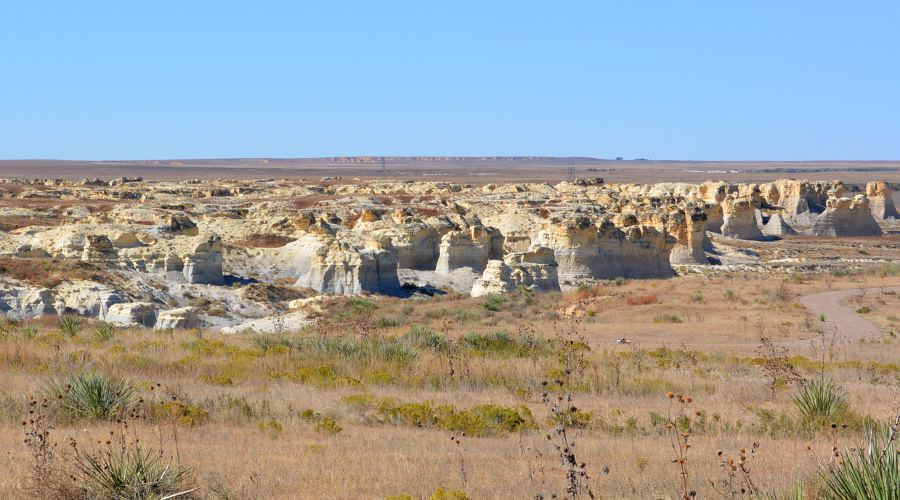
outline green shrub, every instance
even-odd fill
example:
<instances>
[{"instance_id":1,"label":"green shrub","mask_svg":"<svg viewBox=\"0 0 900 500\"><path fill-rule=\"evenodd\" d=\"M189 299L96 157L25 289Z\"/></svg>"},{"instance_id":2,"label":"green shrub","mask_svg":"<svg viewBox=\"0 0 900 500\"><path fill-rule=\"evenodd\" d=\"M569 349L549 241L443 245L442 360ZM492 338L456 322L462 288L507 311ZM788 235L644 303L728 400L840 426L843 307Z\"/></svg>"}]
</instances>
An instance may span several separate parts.
<instances>
[{"instance_id":1,"label":"green shrub","mask_svg":"<svg viewBox=\"0 0 900 500\"><path fill-rule=\"evenodd\" d=\"M473 332L466 333L463 338L463 344L468 348L480 354L523 357L528 355L538 345L530 340L514 338L505 330L501 330L485 334Z\"/></svg>"},{"instance_id":2,"label":"green shrub","mask_svg":"<svg viewBox=\"0 0 900 500\"><path fill-rule=\"evenodd\" d=\"M360 297L351 297L347 303L351 310L353 314L361 314L377 309L377 305L370 300Z\"/></svg>"},{"instance_id":3,"label":"green shrub","mask_svg":"<svg viewBox=\"0 0 900 500\"><path fill-rule=\"evenodd\" d=\"M810 422L815 421L823 421L844 416L847 410L847 405L843 391L840 386L830 379L820 378L808 382L801 387L800 392L794 399L794 403L803 418Z\"/></svg>"},{"instance_id":4,"label":"green shrub","mask_svg":"<svg viewBox=\"0 0 900 500\"><path fill-rule=\"evenodd\" d=\"M858 308L857 307L856 312L859 314L868 314L873 310L868 306L863 306Z\"/></svg>"},{"instance_id":5,"label":"green shrub","mask_svg":"<svg viewBox=\"0 0 900 500\"><path fill-rule=\"evenodd\" d=\"M82 321L78 316L70 315L65 315L60 317L57 323L57 330L66 337L74 337L82 330Z\"/></svg>"},{"instance_id":6,"label":"green shrub","mask_svg":"<svg viewBox=\"0 0 900 500\"><path fill-rule=\"evenodd\" d=\"M827 497L842 500L868 499L889 500L900 499L900 450L895 439L891 441L885 428L869 430L866 442L851 450L846 451L841 462L831 464L822 468L822 475L826 485Z\"/></svg>"},{"instance_id":7,"label":"green shrub","mask_svg":"<svg viewBox=\"0 0 900 500\"><path fill-rule=\"evenodd\" d=\"M380 317L377 322L377 326L381 328L386 328L402 326L403 322L401 319L389 317Z\"/></svg>"},{"instance_id":8,"label":"green shrub","mask_svg":"<svg viewBox=\"0 0 900 500\"><path fill-rule=\"evenodd\" d=\"M406 334L402 338L403 341L417 347L428 349L434 351L441 351L447 349L449 342L446 336L438 333L426 328L422 325L414 324Z\"/></svg>"},{"instance_id":9,"label":"green shrub","mask_svg":"<svg viewBox=\"0 0 900 500\"><path fill-rule=\"evenodd\" d=\"M108 378L101 374L89 372L71 376L64 381L55 381L50 383L49 390L53 400L57 400L61 408L72 417L93 420L100 420L109 419L125 411L134 401L134 391L128 382L118 379Z\"/></svg>"},{"instance_id":10,"label":"green shrub","mask_svg":"<svg viewBox=\"0 0 900 500\"><path fill-rule=\"evenodd\" d=\"M497 312L502 310L504 305L509 301L506 297L499 295L490 295L484 303L483 306L486 310Z\"/></svg>"},{"instance_id":11,"label":"green shrub","mask_svg":"<svg viewBox=\"0 0 900 500\"><path fill-rule=\"evenodd\" d=\"M471 436L482 436L536 429L534 417L525 405L514 408L490 404L479 405L459 410L452 404L436 405L430 402L398 402L392 399L383 399L377 405L377 414L387 422L426 428L433 428L458 432L464 432Z\"/></svg>"},{"instance_id":12,"label":"green shrub","mask_svg":"<svg viewBox=\"0 0 900 500\"><path fill-rule=\"evenodd\" d=\"M37 328L33 326L29 325L25 325L18 328L14 331L14 336L19 338L23 338L30 339L35 337L37 333Z\"/></svg>"},{"instance_id":13,"label":"green shrub","mask_svg":"<svg viewBox=\"0 0 900 500\"><path fill-rule=\"evenodd\" d=\"M205 423L209 418L209 413L205 408L180 401L168 401L156 405L151 411L151 415L160 419L170 419L180 425L192 427Z\"/></svg>"},{"instance_id":14,"label":"green shrub","mask_svg":"<svg viewBox=\"0 0 900 500\"><path fill-rule=\"evenodd\" d=\"M675 324L683 322L681 318L676 314L665 314L663 315L655 316L653 319L653 323L658 323Z\"/></svg>"},{"instance_id":15,"label":"green shrub","mask_svg":"<svg viewBox=\"0 0 900 500\"><path fill-rule=\"evenodd\" d=\"M80 489L84 490L85 498L136 499L150 499L175 498L191 491L192 471L185 467L169 463L159 451L145 451L139 446L123 448L112 446L103 448L96 452L88 452L77 447L74 463L76 472L74 476Z\"/></svg>"}]
</instances>

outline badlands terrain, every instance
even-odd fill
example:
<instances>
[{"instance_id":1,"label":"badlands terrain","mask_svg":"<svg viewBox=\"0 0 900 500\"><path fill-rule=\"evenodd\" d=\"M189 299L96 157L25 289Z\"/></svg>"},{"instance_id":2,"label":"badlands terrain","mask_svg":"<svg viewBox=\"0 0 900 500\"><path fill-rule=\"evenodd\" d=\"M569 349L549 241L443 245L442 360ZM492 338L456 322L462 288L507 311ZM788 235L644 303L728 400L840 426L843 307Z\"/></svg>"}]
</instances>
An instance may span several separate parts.
<instances>
[{"instance_id":1,"label":"badlands terrain","mask_svg":"<svg viewBox=\"0 0 900 500\"><path fill-rule=\"evenodd\" d=\"M160 471L152 488L129 498L356 498L549 498L554 497L651 498L775 496L801 498L828 496L831 476L873 428L897 427L900 413L900 221L894 200L896 165L844 166L845 182L830 180L838 166L807 166L808 180L787 179L786 166L753 166L757 182L702 180L734 176L740 169L682 165L697 182L615 183L617 161L569 170L567 180L488 178L354 178L351 174L319 177L217 178L208 175L102 176L110 165L95 165L99 178L0 178L0 448L0 490L4 497L105 498L117 489L100 480L112 467L90 465L151 456ZM802 396L823 385L834 397L832 408L808 410ZM104 405L76 394L84 384L105 395ZM174 166L139 164L137 174ZM59 166L38 161L36 171Z\"/></svg>"}]
</instances>

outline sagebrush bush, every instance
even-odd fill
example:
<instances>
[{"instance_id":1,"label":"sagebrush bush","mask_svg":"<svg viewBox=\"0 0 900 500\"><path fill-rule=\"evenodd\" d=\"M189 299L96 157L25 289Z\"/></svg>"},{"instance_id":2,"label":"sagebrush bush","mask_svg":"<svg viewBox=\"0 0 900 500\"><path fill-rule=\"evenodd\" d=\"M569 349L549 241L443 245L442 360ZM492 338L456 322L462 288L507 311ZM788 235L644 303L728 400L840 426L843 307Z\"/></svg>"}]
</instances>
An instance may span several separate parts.
<instances>
[{"instance_id":1,"label":"sagebrush bush","mask_svg":"<svg viewBox=\"0 0 900 500\"><path fill-rule=\"evenodd\" d=\"M91 420L104 420L109 419L125 411L133 404L135 397L134 390L128 382L120 379L110 378L98 373L89 372L73 375L62 381L52 381L47 390L63 411L73 418L79 418Z\"/></svg>"},{"instance_id":2,"label":"sagebrush bush","mask_svg":"<svg viewBox=\"0 0 900 500\"><path fill-rule=\"evenodd\" d=\"M794 399L794 403L803 418L809 421L821 421L838 418L845 415L847 408L847 404L843 390L837 383L830 379L820 378L805 383L801 388L800 392Z\"/></svg>"}]
</instances>

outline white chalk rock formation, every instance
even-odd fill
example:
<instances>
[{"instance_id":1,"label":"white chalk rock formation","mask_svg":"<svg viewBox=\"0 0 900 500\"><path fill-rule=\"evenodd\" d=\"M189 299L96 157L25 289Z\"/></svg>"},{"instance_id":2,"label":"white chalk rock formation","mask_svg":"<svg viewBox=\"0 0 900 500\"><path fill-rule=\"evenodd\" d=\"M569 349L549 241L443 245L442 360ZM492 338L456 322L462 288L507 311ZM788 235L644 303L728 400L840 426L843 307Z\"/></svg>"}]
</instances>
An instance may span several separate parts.
<instances>
[{"instance_id":1,"label":"white chalk rock formation","mask_svg":"<svg viewBox=\"0 0 900 500\"><path fill-rule=\"evenodd\" d=\"M873 217L880 220L891 219L900 219L900 215L897 211L892 198L892 193L886 182L882 181L868 182L866 188L866 196L869 202L869 207Z\"/></svg>"},{"instance_id":2,"label":"white chalk rock formation","mask_svg":"<svg viewBox=\"0 0 900 500\"><path fill-rule=\"evenodd\" d=\"M113 260L117 259L117 253L112 243L108 237L104 235L88 235L82 253L81 260L86 261L100 261Z\"/></svg>"},{"instance_id":3,"label":"white chalk rock formation","mask_svg":"<svg viewBox=\"0 0 900 500\"><path fill-rule=\"evenodd\" d=\"M740 239L751 240L762 240L764 237L758 225L754 206L751 200L742 198L736 199L729 195L722 204L723 210L723 222L721 233L723 236Z\"/></svg>"},{"instance_id":4,"label":"white chalk rock formation","mask_svg":"<svg viewBox=\"0 0 900 500\"><path fill-rule=\"evenodd\" d=\"M435 276L449 276L452 271L461 268L469 268L478 273L484 272L489 260L503 258L503 252L504 236L495 228L476 224L466 229L449 232L442 237L440 247L440 253L435 271Z\"/></svg>"},{"instance_id":5,"label":"white chalk rock formation","mask_svg":"<svg viewBox=\"0 0 900 500\"><path fill-rule=\"evenodd\" d=\"M183 275L187 283L219 285L224 284L224 278L222 270L223 262L223 249L221 238L215 234L211 234L207 239L196 246L193 252L185 256L183 260ZM173 267L177 267L177 262L173 259L172 263Z\"/></svg>"},{"instance_id":6,"label":"white chalk rock formation","mask_svg":"<svg viewBox=\"0 0 900 500\"><path fill-rule=\"evenodd\" d=\"M174 214L169 217L169 218L166 224L160 227L160 231L166 233L181 236L195 236L199 235L199 230L195 223L186 215Z\"/></svg>"},{"instance_id":7,"label":"white chalk rock formation","mask_svg":"<svg viewBox=\"0 0 900 500\"><path fill-rule=\"evenodd\" d=\"M315 248L315 253L309 256L309 269L297 279L296 286L311 288L323 293L341 295L350 295L368 292L391 294L398 294L401 288L397 272L398 266L397 252L391 244L389 239L368 241L363 249L333 238L328 244L322 244Z\"/></svg>"},{"instance_id":8,"label":"white chalk rock formation","mask_svg":"<svg viewBox=\"0 0 900 500\"><path fill-rule=\"evenodd\" d=\"M45 315L57 314L54 304L55 299L51 290L44 288L13 287L0 288L0 313L12 319L19 320L31 319Z\"/></svg>"},{"instance_id":9,"label":"white chalk rock formation","mask_svg":"<svg viewBox=\"0 0 900 500\"><path fill-rule=\"evenodd\" d=\"M197 309L191 306L167 310L158 312L154 329L171 329L192 328L198 326L200 322Z\"/></svg>"},{"instance_id":10,"label":"white chalk rock formation","mask_svg":"<svg viewBox=\"0 0 900 500\"><path fill-rule=\"evenodd\" d=\"M153 304L145 302L135 302L133 303L118 303L110 306L105 318L105 321L114 325L123 327L136 326L152 327L156 324L157 318L157 312L156 308Z\"/></svg>"},{"instance_id":11,"label":"white chalk rock formation","mask_svg":"<svg viewBox=\"0 0 900 500\"><path fill-rule=\"evenodd\" d=\"M576 285L584 281L595 279L601 272L602 263L600 259L599 248L599 236L597 227L586 216L563 221L551 221L545 224L538 237L539 245L553 249L558 268L558 278L561 283Z\"/></svg>"},{"instance_id":12,"label":"white chalk rock formation","mask_svg":"<svg viewBox=\"0 0 900 500\"><path fill-rule=\"evenodd\" d=\"M774 213L769 219L761 231L766 236L779 237L796 234L798 233L789 225L787 223L779 213Z\"/></svg>"},{"instance_id":13,"label":"white chalk rock formation","mask_svg":"<svg viewBox=\"0 0 900 500\"><path fill-rule=\"evenodd\" d=\"M535 292L545 292L560 291L557 268L553 250L546 247L539 247L529 251L510 254L503 260L490 260L481 278L476 281L472 289L471 296L476 297L486 295L507 293L517 290L520 286Z\"/></svg>"},{"instance_id":14,"label":"white chalk rock formation","mask_svg":"<svg viewBox=\"0 0 900 500\"><path fill-rule=\"evenodd\" d=\"M855 236L882 236L882 230L874 218L869 208L868 201L864 195L858 195L853 198L829 198L826 205L826 210L817 217L812 227L812 234L816 236L850 237Z\"/></svg>"}]
</instances>

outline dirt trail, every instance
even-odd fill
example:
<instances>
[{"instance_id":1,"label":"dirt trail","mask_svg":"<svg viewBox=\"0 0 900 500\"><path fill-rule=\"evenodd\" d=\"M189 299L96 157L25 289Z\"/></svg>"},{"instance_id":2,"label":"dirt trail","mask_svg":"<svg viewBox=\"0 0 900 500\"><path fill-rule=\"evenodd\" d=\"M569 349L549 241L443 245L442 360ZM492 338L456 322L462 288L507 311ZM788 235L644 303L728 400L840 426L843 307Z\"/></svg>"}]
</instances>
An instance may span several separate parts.
<instances>
[{"instance_id":1,"label":"dirt trail","mask_svg":"<svg viewBox=\"0 0 900 500\"><path fill-rule=\"evenodd\" d=\"M827 291L799 297L799 302L818 320L822 314L825 318L824 327L826 332L836 331L839 337L846 341L854 342L858 340L880 338L882 330L876 325L855 312L852 308L842 305L841 301L861 292L858 288ZM891 286L889 287L873 287L864 289L865 293L879 293L883 290L896 292L900 290L900 286ZM807 341L794 341L798 342L809 342Z\"/></svg>"}]
</instances>

